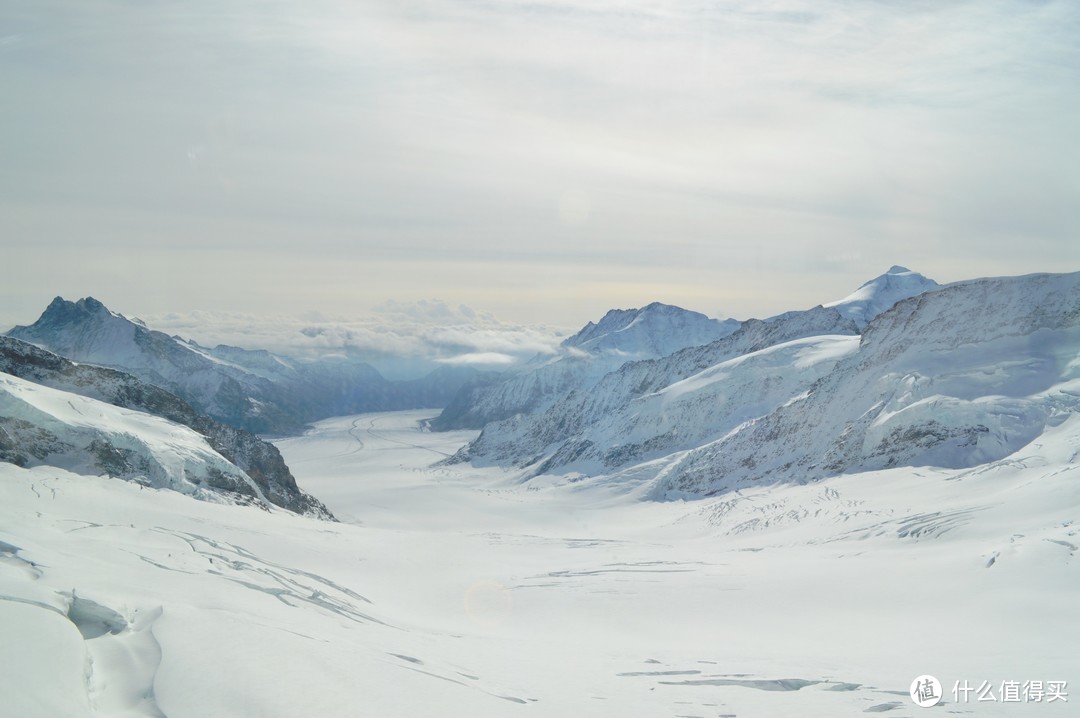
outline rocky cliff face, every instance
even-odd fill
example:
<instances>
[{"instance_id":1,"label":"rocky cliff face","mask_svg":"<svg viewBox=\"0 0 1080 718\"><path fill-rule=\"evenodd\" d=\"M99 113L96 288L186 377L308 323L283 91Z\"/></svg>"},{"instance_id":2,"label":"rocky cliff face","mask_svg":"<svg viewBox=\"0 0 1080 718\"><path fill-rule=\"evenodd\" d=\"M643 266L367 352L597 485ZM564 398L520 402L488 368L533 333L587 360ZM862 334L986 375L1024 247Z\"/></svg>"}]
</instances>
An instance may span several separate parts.
<instances>
[{"instance_id":1,"label":"rocky cliff face","mask_svg":"<svg viewBox=\"0 0 1080 718\"><path fill-rule=\"evenodd\" d=\"M212 462L211 470L203 471L205 487L252 498L260 497L275 505L300 514L332 519L330 512L316 499L301 491L276 447L246 431L226 425L198 412L177 396L128 374L107 368L75 363L49 352L11 337L0 337L0 371L42 386L158 417L190 429L224 460L225 468ZM151 461L132 448L118 446L119 441L103 428L83 446L76 445L87 437L80 431L78 441L71 441L71 428L58 434L16 414L27 414L25 401L22 409L5 418L7 431L0 439L8 444L2 447L4 460L24 464L35 461L47 462L50 455L78 450L89 451L88 466L122 478L148 474Z\"/></svg>"}]
</instances>

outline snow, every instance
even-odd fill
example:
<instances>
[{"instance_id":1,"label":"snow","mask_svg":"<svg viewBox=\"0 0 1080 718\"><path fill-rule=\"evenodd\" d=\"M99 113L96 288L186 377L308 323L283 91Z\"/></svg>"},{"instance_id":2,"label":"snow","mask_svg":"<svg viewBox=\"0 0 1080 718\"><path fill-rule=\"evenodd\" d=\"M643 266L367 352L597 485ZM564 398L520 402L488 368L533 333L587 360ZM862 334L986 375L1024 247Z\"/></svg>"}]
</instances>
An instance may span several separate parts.
<instances>
[{"instance_id":1,"label":"snow","mask_svg":"<svg viewBox=\"0 0 1080 718\"><path fill-rule=\"evenodd\" d=\"M770 347L722 362L693 376L675 383L661 391L672 399L699 391L730 378L731 373L744 364L766 361L776 366L790 367L796 370L809 369L822 362L834 362L857 351L859 344L859 336L821 336L795 340Z\"/></svg>"},{"instance_id":2,"label":"snow","mask_svg":"<svg viewBox=\"0 0 1080 718\"><path fill-rule=\"evenodd\" d=\"M556 357L540 357L505 379L458 396L433 424L440 429L478 428L488 423L519 415L540 413L570 391L588 390L607 374L630 362L666 356L685 348L707 344L732 334L742 325L736 320L716 320L699 313L660 303L654 303L639 309L612 309L597 323L590 322L577 333L564 341Z\"/></svg>"},{"instance_id":3,"label":"snow","mask_svg":"<svg viewBox=\"0 0 1080 718\"><path fill-rule=\"evenodd\" d=\"M937 282L902 266L894 265L886 273L867 282L850 295L840 300L824 304L823 306L837 309L844 316L853 320L860 328L865 326L877 316L887 310L900 301L940 287Z\"/></svg>"},{"instance_id":4,"label":"snow","mask_svg":"<svg viewBox=\"0 0 1080 718\"><path fill-rule=\"evenodd\" d=\"M1080 273L971 280L903 299L869 323L860 337L846 336L836 308L795 312L747 326L724 340L655 360L624 366L584 390L568 393L541 413L490 424L456 459L527 470L522 480L618 483L630 491L635 484L651 484L648 497L703 497L761 482L802 482L840 473L898 466L970 467L1009 456L1066 416L1080 410L1075 384L1080 350Z\"/></svg>"},{"instance_id":5,"label":"snow","mask_svg":"<svg viewBox=\"0 0 1080 718\"><path fill-rule=\"evenodd\" d=\"M196 471L233 471L196 433L160 419L0 374L0 414L26 447L39 430L60 438L68 448L26 469L0 462L0 714L22 717L239 716L772 716L915 715L907 690L915 676L933 674L945 686L944 713L979 716L1070 716L1076 702L1003 703L1003 681L1065 682L1075 692L1080 668L1076 599L1080 586L1080 274L973 280L908 295L884 309L884 301L924 284L920 276L898 266L837 305L747 322L728 337L660 359L628 364L600 379L578 368L535 374L506 395L516 401L568 390L542 413L471 431L428 432L433 411L364 414L323 420L302 436L277 441L301 488L324 500L342 523L316 521L266 507L190 501ZM150 487L100 476L82 447L99 438L130 449L162 472ZM953 685L989 683L995 702L957 701ZM616 311L604 337L634 333L648 321Z\"/></svg>"},{"instance_id":6,"label":"snow","mask_svg":"<svg viewBox=\"0 0 1080 718\"><path fill-rule=\"evenodd\" d=\"M96 440L106 440L111 447L130 452L141 462L144 475L137 477L140 482L197 496L206 500L221 500L203 487L207 474L215 471L246 484L261 502L268 503L258 486L247 476L210 447L205 438L189 428L146 413L117 407L94 399L40 385L0 372L0 417L26 422L39 432L46 431L67 446L46 456L30 455L30 463L47 463L76 473L96 475L103 473L87 446Z\"/></svg>"},{"instance_id":7,"label":"snow","mask_svg":"<svg viewBox=\"0 0 1080 718\"><path fill-rule=\"evenodd\" d=\"M175 493L53 468L0 465L0 654L0 685L5 716L41 717L262 715L271 716L617 716L638 715L835 716L879 712L914 715L906 692L913 677L930 672L945 685L946 711L978 716L1070 716L1077 697L1048 704L953 703L954 681L1037 680L1079 680L1080 624L1075 620L1080 536L1080 416L1068 416L1018 453L970 470L904 468L837 476L808 484L752 487L715 499L653 503L597 483L541 488L520 485L511 471L430 464L473 436L474 432L429 433L418 428L423 411L336 418L279 445L301 484L349 522L335 524L247 507L195 502Z\"/></svg>"}]
</instances>

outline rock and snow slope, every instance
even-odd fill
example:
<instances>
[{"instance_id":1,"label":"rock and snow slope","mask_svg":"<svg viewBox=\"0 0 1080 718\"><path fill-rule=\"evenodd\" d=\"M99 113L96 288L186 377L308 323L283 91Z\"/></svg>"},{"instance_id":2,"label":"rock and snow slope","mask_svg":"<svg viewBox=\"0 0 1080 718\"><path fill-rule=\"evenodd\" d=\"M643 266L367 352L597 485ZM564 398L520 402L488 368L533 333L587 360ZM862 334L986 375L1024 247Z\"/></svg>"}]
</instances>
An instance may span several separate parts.
<instances>
[{"instance_id":1,"label":"rock and snow slope","mask_svg":"<svg viewBox=\"0 0 1080 718\"><path fill-rule=\"evenodd\" d=\"M32 383L0 372L0 459L21 466L54 466L77 474L102 475L131 479L147 486L170 489L206 500L223 500L222 496L246 497L268 505L267 498L251 478L211 448L205 438L191 429L145 413L123 409L96 400Z\"/></svg>"},{"instance_id":2,"label":"rock and snow slope","mask_svg":"<svg viewBox=\"0 0 1080 718\"><path fill-rule=\"evenodd\" d=\"M867 282L846 298L834 302L826 303L825 307L835 308L845 317L851 319L862 329L876 316L886 311L900 301L939 287L937 282L907 268L897 265L890 268L888 272Z\"/></svg>"},{"instance_id":3,"label":"rock and snow slope","mask_svg":"<svg viewBox=\"0 0 1080 718\"><path fill-rule=\"evenodd\" d=\"M588 390L572 390L543 412L520 416L486 426L479 437L455 457L456 461L466 460L524 466L542 460L543 470L552 470L575 460L585 441L592 455L615 457L622 452L622 441L601 443L586 435L592 426L613 426L611 417L633 415L635 401L717 365L791 341L818 336L856 336L855 324L844 318L835 310L818 307L804 312L793 312L768 322L749 320L731 335L701 347L691 347L662 358L625 364L619 369L606 375ZM687 422L692 418L675 416L665 411L665 420L675 429L683 431L685 437L711 431L709 424L690 426ZM675 444L657 437L656 444L643 451L656 451ZM639 436L639 444L653 443L650 437ZM815 376L812 371L803 376L803 385ZM633 457L628 451L626 461Z\"/></svg>"},{"instance_id":4,"label":"rock and snow slope","mask_svg":"<svg viewBox=\"0 0 1080 718\"><path fill-rule=\"evenodd\" d=\"M866 326L858 352L842 360L800 399L754 419L739 431L678 457L664 472L655 495L710 494L754 482L804 481L830 475L895 466L971 467L1006 457L1080 410L1080 273L971 280L904 300Z\"/></svg>"},{"instance_id":5,"label":"rock and snow slope","mask_svg":"<svg viewBox=\"0 0 1080 718\"><path fill-rule=\"evenodd\" d=\"M611 310L595 324L590 322L577 333L562 342L562 347L593 355L611 354L622 355L626 361L664 356L683 348L706 344L739 329L740 322L733 319L719 320L675 306L655 302L639 309Z\"/></svg>"},{"instance_id":6,"label":"rock and snow slope","mask_svg":"<svg viewBox=\"0 0 1080 718\"><path fill-rule=\"evenodd\" d=\"M326 417L363 411L443 406L476 372L467 368L448 368L421 379L404 382L388 382L370 365L342 356L325 358L315 361L301 361L263 351L221 346L212 349L156 331L107 309L102 303L90 297L71 302L57 296L34 325L14 327L7 335L43 347L69 359L120 369L180 397L201 412L231 426L257 433L283 434L300 432L307 423Z\"/></svg>"},{"instance_id":7,"label":"rock and snow slope","mask_svg":"<svg viewBox=\"0 0 1080 718\"><path fill-rule=\"evenodd\" d=\"M871 280L845 299L808 310L791 311L765 320L711 320L696 313L661 304L652 304L640 310L612 310L597 324L590 323L562 344L568 355L526 371L499 383L464 388L432 424L432 429L482 428L489 423L543 413L572 392L586 392L596 387L602 396L610 389L599 386L608 382L607 374L623 367L676 355L672 367L659 370L673 381L733 355L729 336L740 336L739 354L803 336L858 333L865 324L898 301L939 286L936 282L902 267L894 266L886 273ZM655 377L648 380L651 387L658 388ZM692 363L695 369L681 368Z\"/></svg>"},{"instance_id":8,"label":"rock and snow slope","mask_svg":"<svg viewBox=\"0 0 1080 718\"><path fill-rule=\"evenodd\" d=\"M119 371L85 364L77 364L32 345L10 337L0 336L0 371L54 389L98 400L117 407L154 415L189 428L204 438L213 450L247 475L258 489L271 503L294 512L324 518L332 518L320 502L300 490L276 447L248 432L225 425L197 412L187 403L164 390ZM6 436L7 445L0 458L25 464L33 454L28 448L26 432L22 432L23 442L15 442L12 433ZM123 467L94 463L95 471L118 471L120 476L139 474ZM218 487L254 498L255 492L245 483ZM0 411L0 423L10 420ZM107 439L99 438L102 449ZM38 456L38 460L46 460L47 456ZM6 438L0 435L0 445Z\"/></svg>"},{"instance_id":9,"label":"rock and snow slope","mask_svg":"<svg viewBox=\"0 0 1080 718\"><path fill-rule=\"evenodd\" d=\"M528 468L525 478L551 472L576 480L622 469L640 482L660 478L654 496L701 496L757 481L802 481L832 474L898 465L972 466L1009 455L1080 406L1077 381L1080 349L1080 274L973 280L908 298L869 323L861 339L834 336L845 321L854 336L854 323L832 308L783 315L765 323L750 324L726 339L656 360L629 364L603 378L588 391L571 393L542 413L491 424L454 459Z\"/></svg>"},{"instance_id":10,"label":"rock and snow slope","mask_svg":"<svg viewBox=\"0 0 1080 718\"><path fill-rule=\"evenodd\" d=\"M576 334L563 341L560 356L528 365L514 375L503 380L464 387L450 402L441 414L430 423L433 429L440 430L481 428L488 423L517 415L541 412L569 391L586 389L606 374L627 362L665 356L682 348L705 344L730 334L741 325L735 320L716 320L699 313L660 303L653 303L639 309L611 310L597 323L590 322Z\"/></svg>"}]
</instances>

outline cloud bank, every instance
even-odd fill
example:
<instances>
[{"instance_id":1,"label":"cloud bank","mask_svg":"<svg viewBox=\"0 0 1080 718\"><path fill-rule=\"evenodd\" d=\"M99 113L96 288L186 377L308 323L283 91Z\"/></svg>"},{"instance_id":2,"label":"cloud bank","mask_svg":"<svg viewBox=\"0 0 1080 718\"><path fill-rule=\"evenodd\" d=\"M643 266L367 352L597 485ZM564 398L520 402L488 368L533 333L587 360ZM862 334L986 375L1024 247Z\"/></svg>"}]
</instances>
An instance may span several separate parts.
<instances>
[{"instance_id":1,"label":"cloud bank","mask_svg":"<svg viewBox=\"0 0 1080 718\"><path fill-rule=\"evenodd\" d=\"M464 305L453 306L438 300L424 300L416 302L385 302L369 315L361 317L336 317L314 312L298 315L273 316L201 311L147 315L139 317L151 328L188 338L207 346L225 344L253 349L265 349L294 357L311 358L339 354L347 354L371 363L390 379L412 378L442 365L466 365L500 371L535 357L553 355L567 332L557 328L510 323Z\"/></svg>"}]
</instances>

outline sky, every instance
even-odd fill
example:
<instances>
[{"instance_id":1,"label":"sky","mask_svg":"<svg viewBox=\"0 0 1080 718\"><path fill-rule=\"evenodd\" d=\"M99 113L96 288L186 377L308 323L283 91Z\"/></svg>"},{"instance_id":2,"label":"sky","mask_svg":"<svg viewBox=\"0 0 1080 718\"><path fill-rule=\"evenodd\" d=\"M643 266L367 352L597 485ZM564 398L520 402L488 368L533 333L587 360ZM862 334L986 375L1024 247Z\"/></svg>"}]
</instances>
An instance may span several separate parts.
<instances>
[{"instance_id":1,"label":"sky","mask_svg":"<svg viewBox=\"0 0 1080 718\"><path fill-rule=\"evenodd\" d=\"M841 298L897 263L944 282L983 276L1080 269L1080 5L1073 1L687 0L156 0L5 0L0 12L0 328L33 322L53 296L94 296L127 315L154 317L197 338L300 331L315 314L359 330L394 320L387 306L464 308L455 326L507 332L529 350L614 308L664 301L719 317L760 317ZM435 320L404 321L401 334L429 333Z\"/></svg>"}]
</instances>

